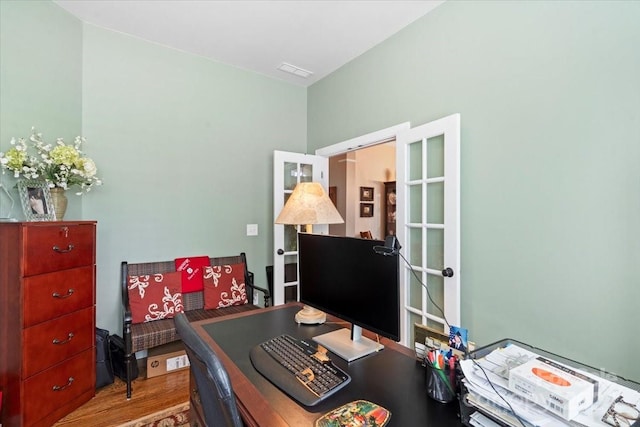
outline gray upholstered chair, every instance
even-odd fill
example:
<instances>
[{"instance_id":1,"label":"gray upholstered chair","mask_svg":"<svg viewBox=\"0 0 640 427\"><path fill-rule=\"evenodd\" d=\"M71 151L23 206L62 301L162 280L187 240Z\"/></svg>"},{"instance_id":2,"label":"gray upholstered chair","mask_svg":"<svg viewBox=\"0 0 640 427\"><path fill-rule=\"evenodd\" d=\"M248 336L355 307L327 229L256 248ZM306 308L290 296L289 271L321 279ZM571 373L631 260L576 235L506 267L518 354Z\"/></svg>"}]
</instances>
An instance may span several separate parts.
<instances>
[{"instance_id":1,"label":"gray upholstered chair","mask_svg":"<svg viewBox=\"0 0 640 427\"><path fill-rule=\"evenodd\" d=\"M192 375L195 380L205 422L207 426L223 426L242 427L243 424L238 411L235 397L229 377L226 370L213 350L196 332L189 322L185 314L179 314L174 318L177 331L184 344L190 363L190 368Z\"/></svg>"}]
</instances>

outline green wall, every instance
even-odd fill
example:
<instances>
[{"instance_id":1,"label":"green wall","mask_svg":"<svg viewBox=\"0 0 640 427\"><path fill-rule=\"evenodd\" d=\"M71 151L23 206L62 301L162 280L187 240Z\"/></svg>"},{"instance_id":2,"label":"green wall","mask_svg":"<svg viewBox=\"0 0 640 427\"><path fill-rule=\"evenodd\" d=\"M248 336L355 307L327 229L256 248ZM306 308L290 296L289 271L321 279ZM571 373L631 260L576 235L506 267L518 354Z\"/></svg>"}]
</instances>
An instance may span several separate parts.
<instances>
[{"instance_id":1,"label":"green wall","mask_svg":"<svg viewBox=\"0 0 640 427\"><path fill-rule=\"evenodd\" d=\"M82 133L82 26L81 22L50 1L25 2L2 0L0 4L0 153L10 148L10 138L28 138L34 125L46 142L54 142L60 136L67 142L72 142L74 137ZM81 218L81 200L74 196L70 198L67 216L71 218ZM13 217L24 219L16 191L12 189L16 205L13 211ZM7 188L13 188L15 181L11 174L0 175L0 179Z\"/></svg>"},{"instance_id":2,"label":"green wall","mask_svg":"<svg viewBox=\"0 0 640 427\"><path fill-rule=\"evenodd\" d=\"M50 1L0 1L0 6L0 152L8 149L11 136L27 136L33 124L49 139L84 134L88 140L85 150L96 161L105 185L80 198L72 196L68 219L98 219L98 325L117 332L120 327L119 263L123 260L146 261L202 254L218 255L245 251L259 282L265 283L264 266L272 260L272 150L305 152L408 120L417 125L458 111L462 117L462 320L480 345L505 337L520 339L640 381L637 303L640 299L640 167L640 49L640 2L448 2L307 90L232 67L82 23ZM246 237L245 224L258 223L260 236ZM612 359L615 345L623 348ZM14 184L6 174L2 182Z\"/></svg>"},{"instance_id":3,"label":"green wall","mask_svg":"<svg viewBox=\"0 0 640 427\"><path fill-rule=\"evenodd\" d=\"M250 268L256 274L256 282L266 286L265 266L272 261L272 214L273 150L304 151L306 147L306 89L90 25L84 25L83 129L86 137L95 142L93 147L105 184L84 202L84 216L98 219L98 306L97 323L120 328L119 264L124 260L135 262L173 259L177 257L202 255L219 256L246 252ZM259 237L246 237L246 226L251 222L259 225Z\"/></svg>"},{"instance_id":4,"label":"green wall","mask_svg":"<svg viewBox=\"0 0 640 427\"><path fill-rule=\"evenodd\" d=\"M640 2L533 2L448 1L418 21L314 85L308 91L308 151L405 121L417 125L457 112L461 113L461 251L462 321L474 341L482 345L509 336L640 381L638 326L640 322L640 167Z\"/></svg>"},{"instance_id":5,"label":"green wall","mask_svg":"<svg viewBox=\"0 0 640 427\"><path fill-rule=\"evenodd\" d=\"M88 139L84 151L95 160L104 184L80 199L70 195L74 209L64 219L93 219L98 221L97 274L97 325L118 333L121 328L119 267L122 260L134 262L171 260L177 257L200 255L220 256L245 252L257 283L266 285L265 265L272 263L272 214L273 150L306 152L306 89L81 22L50 1L0 2L2 17L2 104L0 152L8 149L11 136L28 136L32 122L46 135L71 137L81 133ZM259 225L259 237L246 237L248 223Z\"/></svg>"}]
</instances>

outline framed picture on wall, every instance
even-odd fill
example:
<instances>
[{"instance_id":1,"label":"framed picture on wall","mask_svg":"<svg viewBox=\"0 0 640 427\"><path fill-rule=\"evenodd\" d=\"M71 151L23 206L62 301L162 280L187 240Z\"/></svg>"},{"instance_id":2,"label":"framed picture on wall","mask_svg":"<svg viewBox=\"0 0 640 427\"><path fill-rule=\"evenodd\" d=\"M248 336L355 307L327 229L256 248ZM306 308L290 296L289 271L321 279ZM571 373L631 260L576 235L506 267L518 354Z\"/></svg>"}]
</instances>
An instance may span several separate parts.
<instances>
[{"instance_id":1,"label":"framed picture on wall","mask_svg":"<svg viewBox=\"0 0 640 427\"><path fill-rule=\"evenodd\" d=\"M374 205L373 203L361 203L360 206L360 217L373 217Z\"/></svg>"},{"instance_id":2,"label":"framed picture on wall","mask_svg":"<svg viewBox=\"0 0 640 427\"><path fill-rule=\"evenodd\" d=\"M55 221L55 213L48 184L44 181L23 180L18 182L18 189L24 214L28 221Z\"/></svg>"},{"instance_id":3,"label":"framed picture on wall","mask_svg":"<svg viewBox=\"0 0 640 427\"><path fill-rule=\"evenodd\" d=\"M373 201L374 199L374 188L372 187L360 187L360 201Z\"/></svg>"}]
</instances>

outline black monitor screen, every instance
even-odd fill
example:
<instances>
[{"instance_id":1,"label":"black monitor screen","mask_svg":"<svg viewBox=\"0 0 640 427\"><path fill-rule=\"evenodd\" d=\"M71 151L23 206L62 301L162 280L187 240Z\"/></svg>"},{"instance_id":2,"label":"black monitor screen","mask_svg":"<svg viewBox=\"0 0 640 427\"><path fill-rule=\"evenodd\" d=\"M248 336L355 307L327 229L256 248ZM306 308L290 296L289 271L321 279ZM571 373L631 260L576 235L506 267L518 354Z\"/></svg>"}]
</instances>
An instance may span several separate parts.
<instances>
[{"instance_id":1,"label":"black monitor screen","mask_svg":"<svg viewBox=\"0 0 640 427\"><path fill-rule=\"evenodd\" d=\"M400 341L399 288L398 256L382 256L374 252L373 247L385 245L383 241L356 238L302 233L299 236L299 286L301 302L338 317L366 329L396 341Z\"/></svg>"}]
</instances>

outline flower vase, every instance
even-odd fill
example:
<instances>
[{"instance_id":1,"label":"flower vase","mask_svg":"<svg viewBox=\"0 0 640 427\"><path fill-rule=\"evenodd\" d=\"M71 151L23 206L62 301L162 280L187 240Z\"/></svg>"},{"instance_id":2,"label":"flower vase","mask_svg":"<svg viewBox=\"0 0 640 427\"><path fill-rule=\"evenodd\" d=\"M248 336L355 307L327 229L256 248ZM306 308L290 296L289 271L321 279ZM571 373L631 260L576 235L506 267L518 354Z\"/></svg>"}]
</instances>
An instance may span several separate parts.
<instances>
[{"instance_id":1,"label":"flower vase","mask_svg":"<svg viewBox=\"0 0 640 427\"><path fill-rule=\"evenodd\" d=\"M50 189L51 196L52 202L54 208L56 220L60 221L63 220L67 207L68 200L65 193L65 189L59 187L55 187Z\"/></svg>"}]
</instances>

